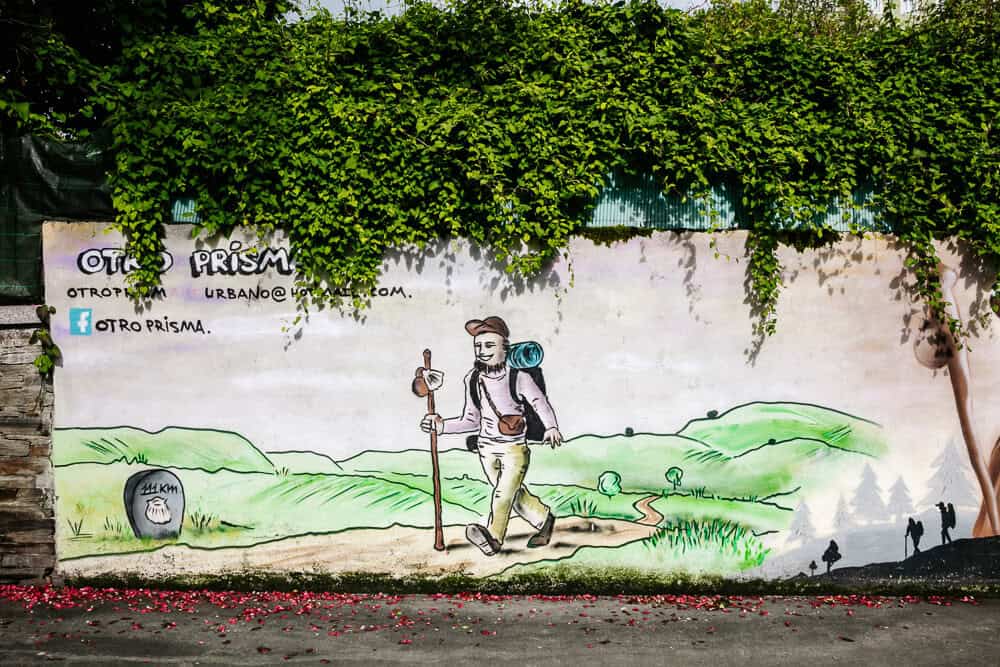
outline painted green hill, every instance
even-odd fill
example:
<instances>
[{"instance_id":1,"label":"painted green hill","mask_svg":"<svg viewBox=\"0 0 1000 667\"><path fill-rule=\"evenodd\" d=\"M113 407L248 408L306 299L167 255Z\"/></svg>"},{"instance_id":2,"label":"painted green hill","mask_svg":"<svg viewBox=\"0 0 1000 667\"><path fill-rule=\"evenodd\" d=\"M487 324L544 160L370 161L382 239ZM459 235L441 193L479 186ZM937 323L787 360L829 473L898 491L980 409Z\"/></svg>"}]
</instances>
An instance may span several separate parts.
<instances>
[{"instance_id":1,"label":"painted green hill","mask_svg":"<svg viewBox=\"0 0 1000 667\"><path fill-rule=\"evenodd\" d=\"M373 450L362 452L352 457L337 462L345 473L354 474L366 474L389 473L421 475L429 476L431 472L431 457L428 449L410 449L401 451L381 451ZM478 456L465 449L443 449L439 453L439 465L442 478L469 478L478 479L482 477L483 473Z\"/></svg>"},{"instance_id":2,"label":"painted green hill","mask_svg":"<svg viewBox=\"0 0 1000 667\"><path fill-rule=\"evenodd\" d=\"M658 494L671 488L664 476L667 469L676 466L684 471L681 491L752 500L785 496L781 503L794 505L797 489L810 486L835 473L839 467L887 451L881 428L869 421L817 406L793 403L756 403L740 406L714 418L693 420L679 434L646 434L606 436L585 435L572 438L556 451L544 446L532 446L532 460L527 481L528 485L572 485L595 489L601 472L612 469L621 475L622 492ZM409 450L398 452L367 451L339 463L347 473L430 475L430 458L427 450ZM478 457L460 448L441 451L440 466L443 477L479 479L483 476Z\"/></svg>"},{"instance_id":3,"label":"painted green hill","mask_svg":"<svg viewBox=\"0 0 1000 667\"><path fill-rule=\"evenodd\" d=\"M270 451L265 453L277 470L285 469L288 474L298 474L302 473L313 474L337 474L342 472L341 466L329 456L313 452L303 451Z\"/></svg>"},{"instance_id":4,"label":"painted green hill","mask_svg":"<svg viewBox=\"0 0 1000 667\"><path fill-rule=\"evenodd\" d=\"M157 432L150 432L133 427L79 428L57 429L53 432L53 465L63 466L81 463L93 463L108 464L117 462L138 463L156 466L200 469L210 472L226 469L237 472L274 472L274 466L267 456L241 435L226 431L169 427Z\"/></svg>"},{"instance_id":5,"label":"painted green hill","mask_svg":"<svg viewBox=\"0 0 1000 667\"><path fill-rule=\"evenodd\" d=\"M812 440L830 447L875 456L883 454L886 449L884 438L878 425L868 420L817 405L797 403L769 403L757 402L735 407L717 416L692 420L678 434L704 443L708 455L728 460L757 449L797 440Z\"/></svg>"}]
</instances>

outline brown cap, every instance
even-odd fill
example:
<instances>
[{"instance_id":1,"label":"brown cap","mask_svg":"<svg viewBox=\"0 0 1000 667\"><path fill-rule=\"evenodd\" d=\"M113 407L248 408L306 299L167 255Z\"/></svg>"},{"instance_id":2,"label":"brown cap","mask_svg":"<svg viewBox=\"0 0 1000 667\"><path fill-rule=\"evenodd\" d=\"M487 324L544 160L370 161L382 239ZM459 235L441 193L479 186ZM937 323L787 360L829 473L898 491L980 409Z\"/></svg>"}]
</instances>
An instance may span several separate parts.
<instances>
[{"instance_id":1,"label":"brown cap","mask_svg":"<svg viewBox=\"0 0 1000 667\"><path fill-rule=\"evenodd\" d=\"M468 321L465 325L465 329L470 335L475 336L486 333L495 333L507 338L509 337L509 330L504 320L496 316L489 316L482 320L476 319Z\"/></svg>"}]
</instances>

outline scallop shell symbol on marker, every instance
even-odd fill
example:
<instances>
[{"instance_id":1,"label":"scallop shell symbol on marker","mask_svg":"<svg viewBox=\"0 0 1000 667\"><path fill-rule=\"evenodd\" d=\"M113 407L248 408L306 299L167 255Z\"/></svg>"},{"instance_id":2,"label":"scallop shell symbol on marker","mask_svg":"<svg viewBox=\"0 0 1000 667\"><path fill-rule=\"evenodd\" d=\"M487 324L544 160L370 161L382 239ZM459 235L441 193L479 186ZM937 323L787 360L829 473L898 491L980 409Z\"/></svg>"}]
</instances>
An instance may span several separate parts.
<instances>
[{"instance_id":1,"label":"scallop shell symbol on marker","mask_svg":"<svg viewBox=\"0 0 1000 667\"><path fill-rule=\"evenodd\" d=\"M159 525L168 524L171 519L171 514L166 499L156 496L147 500L145 512L145 517L152 523Z\"/></svg>"}]
</instances>

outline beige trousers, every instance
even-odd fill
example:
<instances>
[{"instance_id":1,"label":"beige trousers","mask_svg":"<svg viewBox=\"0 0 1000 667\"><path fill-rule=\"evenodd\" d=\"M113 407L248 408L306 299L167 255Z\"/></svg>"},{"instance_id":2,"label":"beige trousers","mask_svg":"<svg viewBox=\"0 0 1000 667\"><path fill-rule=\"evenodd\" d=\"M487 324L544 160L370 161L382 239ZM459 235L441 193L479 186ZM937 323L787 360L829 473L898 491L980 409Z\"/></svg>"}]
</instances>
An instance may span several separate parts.
<instances>
[{"instance_id":1,"label":"beige trousers","mask_svg":"<svg viewBox=\"0 0 1000 667\"><path fill-rule=\"evenodd\" d=\"M503 543L507 530L511 509L537 529L540 529L548 516L550 509L539 498L528 491L522 484L530 462L530 452L526 443L496 443L480 438L479 443L479 456L484 471L493 489L488 527L491 533L499 542Z\"/></svg>"}]
</instances>

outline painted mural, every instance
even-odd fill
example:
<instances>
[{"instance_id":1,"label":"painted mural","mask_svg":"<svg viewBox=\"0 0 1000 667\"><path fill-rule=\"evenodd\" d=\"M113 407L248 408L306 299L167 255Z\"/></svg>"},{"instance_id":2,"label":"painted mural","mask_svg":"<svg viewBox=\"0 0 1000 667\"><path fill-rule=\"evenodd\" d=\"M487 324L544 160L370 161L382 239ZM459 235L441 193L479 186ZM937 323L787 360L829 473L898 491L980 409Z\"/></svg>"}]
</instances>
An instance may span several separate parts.
<instances>
[{"instance_id":1,"label":"painted mural","mask_svg":"<svg viewBox=\"0 0 1000 667\"><path fill-rule=\"evenodd\" d=\"M651 572L781 577L919 557L938 545L997 534L997 411L987 400L1000 380L1000 345L980 322L989 309L985 279L964 270L961 253L943 247L942 277L955 314L974 323L972 344L962 347L907 298L903 253L884 238L858 239L784 258L789 277L777 335L756 347L742 287L739 233L716 236L666 233L605 246L577 240L566 257L533 282L515 282L472 245L457 241L387 257L383 283L368 295L372 307L361 314L321 310L296 323L293 264L280 238L261 244L242 234L208 243L192 240L187 226L169 228L159 298L137 310L127 298L121 240L102 225L70 223L45 226L46 292L57 310L52 329L66 360L57 373L54 445L59 563L65 573L136 572L181 573L244 570L503 576L542 571L618 568Z\"/></svg>"}]
</instances>

